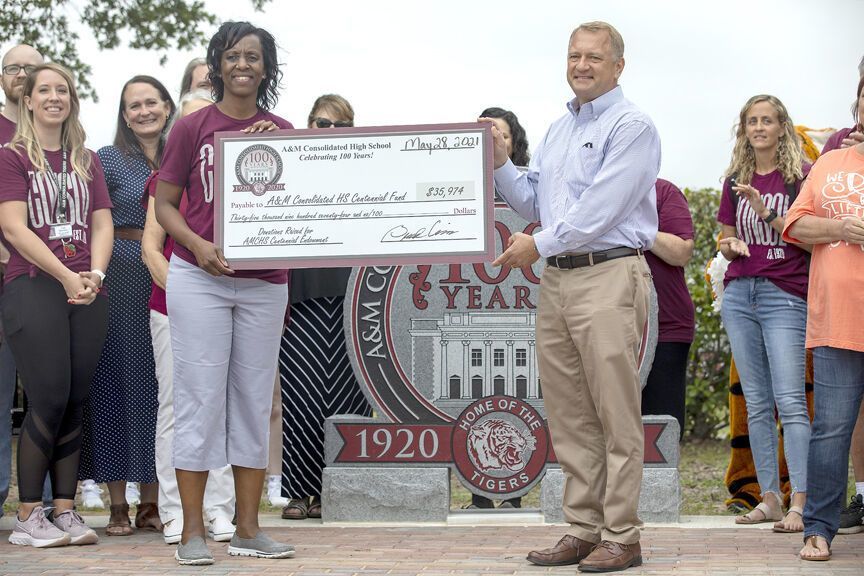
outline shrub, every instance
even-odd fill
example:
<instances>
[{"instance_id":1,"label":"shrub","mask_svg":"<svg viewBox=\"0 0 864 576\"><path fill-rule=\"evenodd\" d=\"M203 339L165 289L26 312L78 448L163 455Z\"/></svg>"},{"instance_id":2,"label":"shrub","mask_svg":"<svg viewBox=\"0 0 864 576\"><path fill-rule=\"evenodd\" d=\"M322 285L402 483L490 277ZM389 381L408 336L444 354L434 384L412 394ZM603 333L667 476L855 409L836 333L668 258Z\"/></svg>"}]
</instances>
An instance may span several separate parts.
<instances>
[{"instance_id":1,"label":"shrub","mask_svg":"<svg viewBox=\"0 0 864 576\"><path fill-rule=\"evenodd\" d=\"M716 218L719 205L720 193L717 189L706 188L697 190L685 189L694 225L694 254L686 269L686 278L696 311L696 333L690 352L687 381L685 434L698 438L716 437L728 423L728 387L730 352L729 343L717 312L712 309L713 297L710 284L705 280L705 266L717 253L717 236L719 228Z\"/></svg>"}]
</instances>

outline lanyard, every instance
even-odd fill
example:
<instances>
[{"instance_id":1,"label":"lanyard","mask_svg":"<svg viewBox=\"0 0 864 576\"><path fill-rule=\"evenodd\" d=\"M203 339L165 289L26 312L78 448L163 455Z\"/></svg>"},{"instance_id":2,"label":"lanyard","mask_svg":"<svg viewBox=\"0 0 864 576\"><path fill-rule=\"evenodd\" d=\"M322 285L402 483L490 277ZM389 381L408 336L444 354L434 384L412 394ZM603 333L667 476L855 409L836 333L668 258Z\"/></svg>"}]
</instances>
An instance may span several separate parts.
<instances>
[{"instance_id":1,"label":"lanyard","mask_svg":"<svg viewBox=\"0 0 864 576\"><path fill-rule=\"evenodd\" d=\"M67 221L66 215L67 209L67 189L68 185L67 162L67 151L64 146L62 150L62 158L61 179L59 184L55 174L54 174L46 156L45 161L48 168L46 172L58 191L58 195L56 200L54 213L56 223L62 224Z\"/></svg>"}]
</instances>

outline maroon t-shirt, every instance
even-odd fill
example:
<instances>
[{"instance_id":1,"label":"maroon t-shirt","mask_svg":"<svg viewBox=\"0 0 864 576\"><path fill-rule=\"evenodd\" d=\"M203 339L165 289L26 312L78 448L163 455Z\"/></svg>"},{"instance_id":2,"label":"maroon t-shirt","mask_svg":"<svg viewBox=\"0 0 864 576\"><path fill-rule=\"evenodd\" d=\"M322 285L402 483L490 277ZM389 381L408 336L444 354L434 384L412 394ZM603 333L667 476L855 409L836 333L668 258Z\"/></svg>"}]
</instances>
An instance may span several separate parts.
<instances>
[{"instance_id":1,"label":"maroon t-shirt","mask_svg":"<svg viewBox=\"0 0 864 576\"><path fill-rule=\"evenodd\" d=\"M649 251L645 255L653 277L654 286L658 296L659 342L693 342L695 329L695 314L694 305L688 290L683 267L670 265ZM694 236L693 222L685 196L674 184L659 178L655 184L659 222L658 231L675 235L685 240L691 240Z\"/></svg>"},{"instance_id":2,"label":"maroon t-shirt","mask_svg":"<svg viewBox=\"0 0 864 576\"><path fill-rule=\"evenodd\" d=\"M787 244L782 240L781 235L755 213L746 199L738 198L737 211L733 210L729 180L727 177L723 185L717 219L720 223L735 227L738 238L747 243L750 257L737 257L730 263L725 276L725 282L744 277L766 277L779 288L803 299L807 298L808 280L808 263L805 252L796 246ZM751 185L759 191L766 206L775 210L781 217L785 215L791 204L781 172L777 170L765 175L753 174ZM810 166L805 164L804 171L805 178Z\"/></svg>"},{"instance_id":3,"label":"maroon t-shirt","mask_svg":"<svg viewBox=\"0 0 864 576\"><path fill-rule=\"evenodd\" d=\"M0 115L0 147L4 146L12 140L16 130L16 124L1 114ZM5 247L8 243L3 236L0 230L0 241ZM4 272L0 272L0 277L1 279Z\"/></svg>"},{"instance_id":4,"label":"maroon t-shirt","mask_svg":"<svg viewBox=\"0 0 864 576\"><path fill-rule=\"evenodd\" d=\"M162 314L167 316L167 311L166 292L153 281L151 290L151 294L149 302L149 308ZM144 194L141 200L146 212L150 198L155 197L159 172L155 171L151 175L145 184ZM163 247L163 255L169 262L173 251L175 242L172 236L166 236ZM187 209L187 197L185 193L181 197L179 212L185 217Z\"/></svg>"},{"instance_id":5,"label":"maroon t-shirt","mask_svg":"<svg viewBox=\"0 0 864 576\"><path fill-rule=\"evenodd\" d=\"M839 130L830 136L823 148L821 154L840 148L843 139L844 139L856 129L852 128L844 128Z\"/></svg>"},{"instance_id":6,"label":"maroon t-shirt","mask_svg":"<svg viewBox=\"0 0 864 576\"><path fill-rule=\"evenodd\" d=\"M159 180L184 188L188 197L188 207L185 217L190 229L205 240L212 242L214 217L213 206L214 186L214 133L222 131L239 131L260 120L269 120L281 128L293 128L290 122L268 112L260 111L251 118L239 120L230 117L221 112L215 104L195 112L179 120L172 129L165 147L159 174ZM231 277L258 278L274 283L287 283L287 270L238 270ZM192 252L177 242L174 247L174 255L196 266L197 260Z\"/></svg>"},{"instance_id":7,"label":"maroon t-shirt","mask_svg":"<svg viewBox=\"0 0 864 576\"><path fill-rule=\"evenodd\" d=\"M3 146L11 141L16 131L16 124L1 114L0 115L0 146Z\"/></svg>"},{"instance_id":8,"label":"maroon t-shirt","mask_svg":"<svg viewBox=\"0 0 864 576\"><path fill-rule=\"evenodd\" d=\"M96 154L89 150L91 160L90 181L83 180L73 170L71 164L67 159L67 222L72 224L72 241L76 250L74 256L65 258L61 239L49 240L50 229L55 220L55 210L58 194L54 180L44 172L37 173L24 150L5 147L0 150L0 201L23 201L27 203L28 226L70 270L77 272L91 270L90 247L92 228L92 212L101 209L111 209L112 205L105 181L102 167ZM7 243L10 253L10 260L6 270L5 283L25 274L33 276L38 273L38 267L26 260L14 247ZM58 184L62 185L62 151L44 151L45 155Z\"/></svg>"}]
</instances>

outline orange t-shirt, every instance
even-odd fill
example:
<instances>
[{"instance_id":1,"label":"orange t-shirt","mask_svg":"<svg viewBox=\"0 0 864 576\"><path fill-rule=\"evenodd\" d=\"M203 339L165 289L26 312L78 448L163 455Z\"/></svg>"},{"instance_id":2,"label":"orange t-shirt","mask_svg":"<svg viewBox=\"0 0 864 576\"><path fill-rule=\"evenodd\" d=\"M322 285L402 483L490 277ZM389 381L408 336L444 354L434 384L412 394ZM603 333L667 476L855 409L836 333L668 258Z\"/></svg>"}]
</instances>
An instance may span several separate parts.
<instances>
[{"instance_id":1,"label":"orange t-shirt","mask_svg":"<svg viewBox=\"0 0 864 576\"><path fill-rule=\"evenodd\" d=\"M864 352L864 246L852 244L841 241L814 245L810 269L806 348L825 346ZM864 155L854 147L830 151L818 159L803 184L799 195L787 214L783 236L784 241L797 241L789 233L789 227L803 216L808 215L836 220L851 218L864 218Z\"/></svg>"}]
</instances>

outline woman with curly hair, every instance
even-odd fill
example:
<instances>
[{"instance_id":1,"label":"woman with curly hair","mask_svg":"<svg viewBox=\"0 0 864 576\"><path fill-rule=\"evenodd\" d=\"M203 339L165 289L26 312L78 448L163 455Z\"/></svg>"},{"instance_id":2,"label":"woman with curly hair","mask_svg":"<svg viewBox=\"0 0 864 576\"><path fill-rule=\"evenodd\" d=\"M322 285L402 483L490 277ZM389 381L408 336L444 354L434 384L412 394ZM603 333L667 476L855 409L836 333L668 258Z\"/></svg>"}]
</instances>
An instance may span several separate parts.
<instances>
[{"instance_id":1,"label":"woman with curly hair","mask_svg":"<svg viewBox=\"0 0 864 576\"><path fill-rule=\"evenodd\" d=\"M758 95L749 99L741 110L732 159L726 171L718 216L722 227L720 250L731 261L726 274L726 285L721 313L739 373L747 407L750 441L763 501L752 511L735 519L738 524L773 522L775 531L796 532L803 530L802 517L807 488L807 457L810 429L805 393L805 330L807 315L808 256L802 248L784 243L781 237L785 214L793 202L804 176L803 153L788 112L780 100L771 95ZM783 515L777 460L778 439L774 415L776 408L784 429L784 445L792 489L791 504L787 514Z\"/></svg>"},{"instance_id":2,"label":"woman with curly hair","mask_svg":"<svg viewBox=\"0 0 864 576\"><path fill-rule=\"evenodd\" d=\"M480 114L480 118L491 120L503 136L507 153L513 164L519 167L527 167L530 159L528 142L526 132L519 122L518 117L511 111L496 107L491 107L486 109ZM472 494L471 504L466 507L470 509L489 509L494 508L493 500L477 494ZM498 507L502 509L513 508L521 508L521 496L502 501Z\"/></svg>"},{"instance_id":3,"label":"woman with curly hair","mask_svg":"<svg viewBox=\"0 0 864 576\"><path fill-rule=\"evenodd\" d=\"M203 499L209 471L231 464L235 483L237 528L228 548L229 555L275 558L293 557L294 547L274 541L259 528L258 509L268 458L268 419L271 409L281 328L288 300L287 270L231 270L220 248L214 244L214 133L221 131L266 130L271 127L292 128L292 124L268 111L275 106L281 77L273 35L246 22L225 22L209 42L207 58L215 103L177 121L169 135L158 179L155 206L157 221L176 242L169 266L167 285L167 305L174 364L174 400L175 422L174 463L183 514L183 532L175 557L182 565L201 565L214 563L204 540ZM184 189L188 202L185 216L178 210Z\"/></svg>"},{"instance_id":4,"label":"woman with curly hair","mask_svg":"<svg viewBox=\"0 0 864 576\"><path fill-rule=\"evenodd\" d=\"M486 109L481 113L480 118L489 118L502 133L504 139L508 154L511 160L516 166L527 167L530 159L529 148L526 132L519 122L518 117L511 111L496 107L491 107Z\"/></svg>"}]
</instances>

